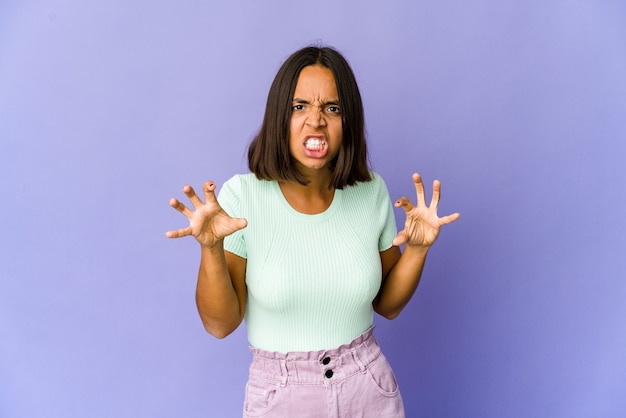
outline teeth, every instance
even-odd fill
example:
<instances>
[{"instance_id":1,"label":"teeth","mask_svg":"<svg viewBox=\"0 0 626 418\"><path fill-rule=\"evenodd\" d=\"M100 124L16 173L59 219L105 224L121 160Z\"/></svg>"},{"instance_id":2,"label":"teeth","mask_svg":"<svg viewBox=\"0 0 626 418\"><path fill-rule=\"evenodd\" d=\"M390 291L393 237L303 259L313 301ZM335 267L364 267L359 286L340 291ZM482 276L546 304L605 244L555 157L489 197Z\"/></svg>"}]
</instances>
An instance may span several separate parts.
<instances>
[{"instance_id":1,"label":"teeth","mask_svg":"<svg viewBox=\"0 0 626 418\"><path fill-rule=\"evenodd\" d=\"M322 140L318 139L309 139L305 142L305 146L307 149L314 150L319 150L323 148L326 144L326 142Z\"/></svg>"}]
</instances>

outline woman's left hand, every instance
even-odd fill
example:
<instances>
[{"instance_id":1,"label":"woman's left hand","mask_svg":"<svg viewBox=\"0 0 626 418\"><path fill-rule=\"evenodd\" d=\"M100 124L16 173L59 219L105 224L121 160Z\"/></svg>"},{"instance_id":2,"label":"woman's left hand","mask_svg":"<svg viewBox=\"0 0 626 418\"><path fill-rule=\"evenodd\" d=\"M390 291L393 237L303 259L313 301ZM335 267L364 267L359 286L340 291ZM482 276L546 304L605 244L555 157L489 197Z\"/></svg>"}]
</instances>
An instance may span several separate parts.
<instances>
[{"instance_id":1,"label":"woman's left hand","mask_svg":"<svg viewBox=\"0 0 626 418\"><path fill-rule=\"evenodd\" d=\"M441 226L451 223L459 219L460 214L456 213L442 217L438 217L437 210L440 197L441 184L437 179L433 183L433 194L430 206L426 206L424 185L419 174L415 173L412 177L416 188L417 196L417 206L413 206L412 202L408 198L403 197L396 201L395 206L401 207L405 210L406 218L404 229L400 231L393 241L393 245L398 246L405 244L409 246L426 247L430 247L437 240Z\"/></svg>"}]
</instances>

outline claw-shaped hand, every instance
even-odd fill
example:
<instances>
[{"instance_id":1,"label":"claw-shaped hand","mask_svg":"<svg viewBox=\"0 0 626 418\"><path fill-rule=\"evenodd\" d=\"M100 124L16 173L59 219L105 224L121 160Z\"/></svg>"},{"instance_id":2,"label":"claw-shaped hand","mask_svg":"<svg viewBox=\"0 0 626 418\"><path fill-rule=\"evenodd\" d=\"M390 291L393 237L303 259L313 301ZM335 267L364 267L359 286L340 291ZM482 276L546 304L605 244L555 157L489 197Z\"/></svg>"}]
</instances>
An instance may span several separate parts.
<instances>
[{"instance_id":1,"label":"claw-shaped hand","mask_svg":"<svg viewBox=\"0 0 626 418\"><path fill-rule=\"evenodd\" d=\"M229 235L247 226L247 221L242 218L232 218L222 209L217 200L214 192L217 186L212 181L208 181L203 186L205 203L198 197L192 187L188 185L184 186L183 191L192 203L194 210L189 209L181 202L174 198L170 200L170 206L177 210L187 217L190 223L188 227L166 232L167 238L178 238L191 235L202 245L210 248L222 241L224 237Z\"/></svg>"},{"instance_id":2,"label":"claw-shaped hand","mask_svg":"<svg viewBox=\"0 0 626 418\"><path fill-rule=\"evenodd\" d=\"M438 217L437 210L440 197L441 184L437 179L433 183L433 194L430 206L426 206L424 185L419 174L415 173L412 177L416 188L417 196L417 206L414 206L408 198L404 197L400 198L395 204L396 207L401 207L405 210L406 218L404 229L400 231L393 241L393 245L398 246L405 244L409 246L413 246L430 247L436 240L439 234L441 226L451 223L459 219L460 214L456 213L442 217Z\"/></svg>"}]
</instances>

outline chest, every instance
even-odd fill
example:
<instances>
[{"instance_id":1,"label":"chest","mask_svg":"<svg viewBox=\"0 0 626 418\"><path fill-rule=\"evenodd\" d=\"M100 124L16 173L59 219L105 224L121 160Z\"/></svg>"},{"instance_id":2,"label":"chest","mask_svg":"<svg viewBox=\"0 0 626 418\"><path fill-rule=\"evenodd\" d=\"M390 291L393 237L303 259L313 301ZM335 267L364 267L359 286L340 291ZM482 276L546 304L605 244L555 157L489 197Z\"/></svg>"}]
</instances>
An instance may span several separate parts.
<instances>
[{"instance_id":1,"label":"chest","mask_svg":"<svg viewBox=\"0 0 626 418\"><path fill-rule=\"evenodd\" d=\"M264 233L255 233L253 225L249 223L248 258L246 280L250 299L273 310L295 309L299 306L309 306L323 300L325 304L370 304L377 293L381 282L381 269L377 235L373 228L351 222L345 219L331 219L321 222L288 222L283 218L270 216L263 225ZM271 226L266 223L273 219Z\"/></svg>"}]
</instances>

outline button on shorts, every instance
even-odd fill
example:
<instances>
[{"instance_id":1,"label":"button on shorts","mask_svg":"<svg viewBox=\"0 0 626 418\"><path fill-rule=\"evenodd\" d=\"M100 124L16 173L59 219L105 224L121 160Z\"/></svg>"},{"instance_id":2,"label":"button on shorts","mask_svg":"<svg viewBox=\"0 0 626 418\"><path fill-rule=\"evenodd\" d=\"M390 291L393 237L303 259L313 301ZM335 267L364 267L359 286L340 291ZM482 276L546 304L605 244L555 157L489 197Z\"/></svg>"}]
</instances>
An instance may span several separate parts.
<instances>
[{"instance_id":1,"label":"button on shorts","mask_svg":"<svg viewBox=\"0 0 626 418\"><path fill-rule=\"evenodd\" d=\"M285 354L265 351L250 347L253 356L245 396L243 417L288 418L405 418L403 403L395 377L374 336L373 327L350 342L335 349L310 352L292 352Z\"/></svg>"}]
</instances>

